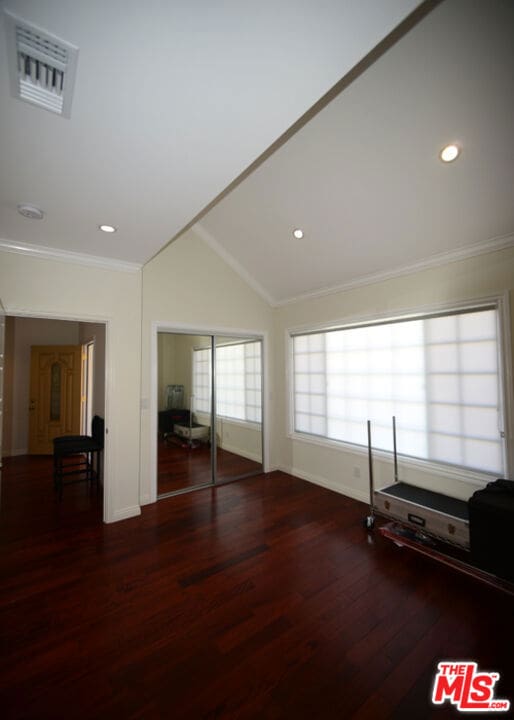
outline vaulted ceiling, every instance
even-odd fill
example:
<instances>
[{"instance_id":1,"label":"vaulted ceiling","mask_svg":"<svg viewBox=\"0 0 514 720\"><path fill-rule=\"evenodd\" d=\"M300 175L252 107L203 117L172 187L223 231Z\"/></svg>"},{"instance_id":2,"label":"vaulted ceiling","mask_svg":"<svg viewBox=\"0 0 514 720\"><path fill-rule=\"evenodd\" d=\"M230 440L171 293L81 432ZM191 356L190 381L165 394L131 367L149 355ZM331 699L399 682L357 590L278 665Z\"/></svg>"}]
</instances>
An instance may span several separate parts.
<instances>
[{"instance_id":1,"label":"vaulted ceiling","mask_svg":"<svg viewBox=\"0 0 514 720\"><path fill-rule=\"evenodd\" d=\"M413 28L200 221L199 231L249 275L265 297L276 303L388 275L514 243L514 4L508 0L446 0ZM446 165L437 156L443 146L456 141L463 149L458 159ZM293 228L302 228L305 236L299 241L292 236Z\"/></svg>"},{"instance_id":2,"label":"vaulted ceiling","mask_svg":"<svg viewBox=\"0 0 514 720\"><path fill-rule=\"evenodd\" d=\"M420 4L417 0L343 0L242 3L235 0L178 0L174 2L122 0L3 0L0 7L79 47L78 69L70 120L10 97L5 36L0 33L0 243L23 243L138 263L145 263L189 224L273 304L447 257L470 253L511 241L514 230L514 164L512 134L514 123L514 4L509 0L436 0ZM454 141L462 146L461 158L445 167L437 156L443 144ZM47 213L41 222L19 216L16 205L25 202L41 207ZM97 230L100 223L114 224L119 230L108 237ZM305 230L300 242L291 234L296 226Z\"/></svg>"},{"instance_id":3,"label":"vaulted ceiling","mask_svg":"<svg viewBox=\"0 0 514 720\"><path fill-rule=\"evenodd\" d=\"M229 0L3 0L1 8L80 48L75 90L69 121L9 96L5 32L0 27L0 238L137 262L146 262L198 214L326 92L406 17L420 0L325 0L318 2L261 0L251 3ZM43 222L28 221L17 214L17 203L38 205L47 213ZM100 222L118 226L118 232L108 237L97 231Z\"/></svg>"}]
</instances>

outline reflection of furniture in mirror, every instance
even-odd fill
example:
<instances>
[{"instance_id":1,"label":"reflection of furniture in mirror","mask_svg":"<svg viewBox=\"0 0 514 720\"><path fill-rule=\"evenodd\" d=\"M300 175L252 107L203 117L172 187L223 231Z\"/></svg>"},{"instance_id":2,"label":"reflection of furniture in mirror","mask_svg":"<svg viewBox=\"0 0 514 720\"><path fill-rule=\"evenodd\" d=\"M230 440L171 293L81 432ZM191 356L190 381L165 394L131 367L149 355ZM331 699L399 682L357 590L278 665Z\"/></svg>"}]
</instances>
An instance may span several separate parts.
<instances>
[{"instance_id":1,"label":"reflection of furniture in mirror","mask_svg":"<svg viewBox=\"0 0 514 720\"><path fill-rule=\"evenodd\" d=\"M184 408L184 385L174 384L170 384L166 386L166 409L180 409Z\"/></svg>"},{"instance_id":2,"label":"reflection of furniture in mirror","mask_svg":"<svg viewBox=\"0 0 514 720\"><path fill-rule=\"evenodd\" d=\"M210 438L210 427L205 425L199 424L195 422L192 422L188 424L175 424L174 429L175 434L181 437L192 441L194 440L206 442L208 443Z\"/></svg>"},{"instance_id":3,"label":"reflection of furniture in mirror","mask_svg":"<svg viewBox=\"0 0 514 720\"><path fill-rule=\"evenodd\" d=\"M167 410L163 410L158 412L158 429L160 437L165 438L170 434L175 433L175 425L180 424L188 426L190 421L190 411L185 409L171 409Z\"/></svg>"}]
</instances>

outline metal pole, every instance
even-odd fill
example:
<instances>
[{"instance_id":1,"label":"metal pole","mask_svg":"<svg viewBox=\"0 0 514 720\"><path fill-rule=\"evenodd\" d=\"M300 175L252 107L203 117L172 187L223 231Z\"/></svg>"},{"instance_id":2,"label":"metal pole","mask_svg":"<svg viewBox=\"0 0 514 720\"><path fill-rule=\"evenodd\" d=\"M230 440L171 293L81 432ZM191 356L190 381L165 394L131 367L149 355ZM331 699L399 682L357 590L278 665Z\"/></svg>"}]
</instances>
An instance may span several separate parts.
<instances>
[{"instance_id":1,"label":"metal pole","mask_svg":"<svg viewBox=\"0 0 514 720\"><path fill-rule=\"evenodd\" d=\"M192 448L192 421L194 402L194 395L190 396L190 407L189 428L189 445L190 451Z\"/></svg>"},{"instance_id":2,"label":"metal pole","mask_svg":"<svg viewBox=\"0 0 514 720\"><path fill-rule=\"evenodd\" d=\"M369 473L370 495L370 517L372 518L374 515L374 492L373 469L372 451L371 436L371 422L369 419L367 422L368 444L368 457Z\"/></svg>"},{"instance_id":3,"label":"metal pole","mask_svg":"<svg viewBox=\"0 0 514 720\"><path fill-rule=\"evenodd\" d=\"M396 427L396 417L392 415L393 431L393 440L394 462L394 479L395 483L399 482L398 469L397 450Z\"/></svg>"},{"instance_id":4,"label":"metal pole","mask_svg":"<svg viewBox=\"0 0 514 720\"><path fill-rule=\"evenodd\" d=\"M217 385L216 370L216 356L217 336L213 335L211 338L211 484L215 485L217 481L217 442L216 425L217 421L216 402Z\"/></svg>"}]
</instances>

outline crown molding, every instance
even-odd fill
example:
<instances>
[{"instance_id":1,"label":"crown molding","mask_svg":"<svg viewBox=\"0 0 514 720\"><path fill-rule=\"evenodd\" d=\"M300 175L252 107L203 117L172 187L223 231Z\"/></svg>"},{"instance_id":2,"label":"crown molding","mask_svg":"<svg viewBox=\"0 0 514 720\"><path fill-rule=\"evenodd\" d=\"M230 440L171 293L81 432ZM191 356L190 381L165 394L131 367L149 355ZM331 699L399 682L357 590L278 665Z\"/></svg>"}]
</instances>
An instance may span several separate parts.
<instances>
[{"instance_id":1,"label":"crown molding","mask_svg":"<svg viewBox=\"0 0 514 720\"><path fill-rule=\"evenodd\" d=\"M44 259L53 260L85 266L94 267L131 273L137 273L143 268L141 264L129 262L111 258L85 254L59 249L2 239L0 239L0 250L2 251Z\"/></svg>"},{"instance_id":2,"label":"crown molding","mask_svg":"<svg viewBox=\"0 0 514 720\"><path fill-rule=\"evenodd\" d=\"M390 271L383 271L363 276L342 284L334 286L330 286L281 300L274 301L273 305L278 307L342 292L434 268L471 258L480 255L505 249L514 246L514 234L509 234L478 243L462 248L437 254L418 262L403 266Z\"/></svg>"},{"instance_id":3,"label":"crown molding","mask_svg":"<svg viewBox=\"0 0 514 720\"><path fill-rule=\"evenodd\" d=\"M277 305L277 302L243 266L218 242L214 236L199 223L197 222L191 229L229 266L268 304L273 307Z\"/></svg>"}]
</instances>

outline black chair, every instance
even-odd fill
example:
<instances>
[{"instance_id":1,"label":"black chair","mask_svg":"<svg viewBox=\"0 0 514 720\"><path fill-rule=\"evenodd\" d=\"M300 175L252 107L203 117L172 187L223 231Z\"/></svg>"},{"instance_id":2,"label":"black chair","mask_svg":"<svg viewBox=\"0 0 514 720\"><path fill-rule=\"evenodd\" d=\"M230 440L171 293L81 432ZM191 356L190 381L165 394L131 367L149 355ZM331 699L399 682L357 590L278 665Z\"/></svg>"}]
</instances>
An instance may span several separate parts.
<instances>
[{"instance_id":1,"label":"black chair","mask_svg":"<svg viewBox=\"0 0 514 720\"><path fill-rule=\"evenodd\" d=\"M53 440L54 451L53 455L54 461L54 487L61 501L64 484L70 484L80 482L96 482L98 490L101 473L101 455L104 445L104 419L96 415L92 419L92 435L59 436ZM65 479L74 477L76 479Z\"/></svg>"}]
</instances>

